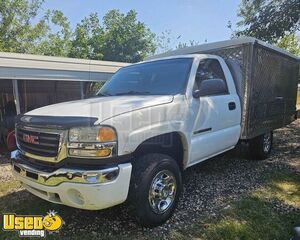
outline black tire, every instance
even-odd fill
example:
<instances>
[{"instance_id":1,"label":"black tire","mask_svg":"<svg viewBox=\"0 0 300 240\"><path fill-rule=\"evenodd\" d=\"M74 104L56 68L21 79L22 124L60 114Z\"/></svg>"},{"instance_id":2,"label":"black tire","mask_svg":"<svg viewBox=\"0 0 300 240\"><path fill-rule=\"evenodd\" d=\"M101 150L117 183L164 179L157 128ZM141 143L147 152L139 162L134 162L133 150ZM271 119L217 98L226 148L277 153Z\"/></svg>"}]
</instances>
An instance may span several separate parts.
<instances>
[{"instance_id":1,"label":"black tire","mask_svg":"<svg viewBox=\"0 0 300 240\"><path fill-rule=\"evenodd\" d=\"M263 160L269 157L270 154L272 149L273 143L273 132L269 132L264 134L250 140L249 145L249 157L250 155L251 159L258 160Z\"/></svg>"},{"instance_id":2,"label":"black tire","mask_svg":"<svg viewBox=\"0 0 300 240\"><path fill-rule=\"evenodd\" d=\"M154 153L141 156L134 161L129 195L129 200L133 208L139 224L148 227L155 227L167 221L172 215L177 205L182 187L181 173L178 165L174 159L167 155ZM166 176L170 175L172 180L171 186L176 182L176 187L176 191L173 190L171 195L174 195L173 200L168 207L162 212L155 212L149 200L153 195L149 195L150 190L153 190L153 186L157 186L153 181L159 177L163 173L168 173L164 176L162 175L162 179L169 179ZM160 193L168 195L163 189ZM154 199L160 199L157 195ZM157 204L160 206L164 206L164 204ZM151 192L157 194L155 190ZM157 211L162 210L157 207ZM163 202L167 204L167 201L160 201ZM168 187L166 191L167 193Z\"/></svg>"}]
</instances>

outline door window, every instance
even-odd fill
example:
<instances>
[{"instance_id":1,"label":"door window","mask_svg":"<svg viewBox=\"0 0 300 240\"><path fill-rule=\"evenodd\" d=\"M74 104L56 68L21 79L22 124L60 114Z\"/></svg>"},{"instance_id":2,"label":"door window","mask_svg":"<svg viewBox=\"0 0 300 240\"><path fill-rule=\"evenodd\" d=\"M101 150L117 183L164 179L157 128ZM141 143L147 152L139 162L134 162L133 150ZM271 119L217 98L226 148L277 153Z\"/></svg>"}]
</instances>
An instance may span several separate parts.
<instances>
[{"instance_id":1,"label":"door window","mask_svg":"<svg viewBox=\"0 0 300 240\"><path fill-rule=\"evenodd\" d=\"M216 59L205 59L200 61L197 71L196 75L195 88L194 90L198 89L199 91L200 89L200 96L204 96L223 95L228 94L228 88L226 82L225 76L221 66L218 60Z\"/></svg>"}]
</instances>

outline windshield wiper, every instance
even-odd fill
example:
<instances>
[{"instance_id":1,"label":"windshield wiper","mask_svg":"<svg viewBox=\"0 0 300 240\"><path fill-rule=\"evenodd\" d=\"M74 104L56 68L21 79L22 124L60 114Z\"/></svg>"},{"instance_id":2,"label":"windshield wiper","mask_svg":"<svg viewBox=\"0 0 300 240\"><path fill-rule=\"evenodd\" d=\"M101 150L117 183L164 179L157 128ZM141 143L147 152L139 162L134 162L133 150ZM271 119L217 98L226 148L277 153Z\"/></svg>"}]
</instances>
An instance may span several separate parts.
<instances>
[{"instance_id":1,"label":"windshield wiper","mask_svg":"<svg viewBox=\"0 0 300 240\"><path fill-rule=\"evenodd\" d=\"M117 96L124 95L147 95L151 94L151 93L147 91L143 92L133 91L127 91L129 92L118 93L114 94Z\"/></svg>"}]
</instances>

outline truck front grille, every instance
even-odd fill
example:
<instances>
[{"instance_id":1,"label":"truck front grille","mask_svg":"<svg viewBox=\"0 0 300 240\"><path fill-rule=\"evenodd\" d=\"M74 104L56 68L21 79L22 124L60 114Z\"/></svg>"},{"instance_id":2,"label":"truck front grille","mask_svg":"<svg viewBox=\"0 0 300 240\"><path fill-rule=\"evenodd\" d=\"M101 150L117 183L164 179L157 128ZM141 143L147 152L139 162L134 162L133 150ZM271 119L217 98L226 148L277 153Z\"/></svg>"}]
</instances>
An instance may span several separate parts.
<instances>
[{"instance_id":1,"label":"truck front grille","mask_svg":"<svg viewBox=\"0 0 300 240\"><path fill-rule=\"evenodd\" d=\"M21 150L25 152L39 156L48 157L56 157L58 154L60 135L58 134L50 133L46 133L38 131L32 131L18 128L16 132L17 132L17 142L20 149Z\"/></svg>"}]
</instances>

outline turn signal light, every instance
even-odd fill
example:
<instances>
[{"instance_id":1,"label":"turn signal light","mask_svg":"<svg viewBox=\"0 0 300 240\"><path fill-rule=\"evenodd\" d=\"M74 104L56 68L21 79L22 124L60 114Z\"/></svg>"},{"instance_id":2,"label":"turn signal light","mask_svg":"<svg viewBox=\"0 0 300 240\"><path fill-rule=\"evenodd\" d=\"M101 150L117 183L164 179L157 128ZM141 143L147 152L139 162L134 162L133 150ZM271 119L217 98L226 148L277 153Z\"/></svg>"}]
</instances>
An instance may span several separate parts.
<instances>
[{"instance_id":1,"label":"turn signal light","mask_svg":"<svg viewBox=\"0 0 300 240\"><path fill-rule=\"evenodd\" d=\"M116 141L117 137L115 132L112 128L106 127L101 127L98 132L97 140L101 142L105 142Z\"/></svg>"}]
</instances>

